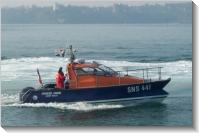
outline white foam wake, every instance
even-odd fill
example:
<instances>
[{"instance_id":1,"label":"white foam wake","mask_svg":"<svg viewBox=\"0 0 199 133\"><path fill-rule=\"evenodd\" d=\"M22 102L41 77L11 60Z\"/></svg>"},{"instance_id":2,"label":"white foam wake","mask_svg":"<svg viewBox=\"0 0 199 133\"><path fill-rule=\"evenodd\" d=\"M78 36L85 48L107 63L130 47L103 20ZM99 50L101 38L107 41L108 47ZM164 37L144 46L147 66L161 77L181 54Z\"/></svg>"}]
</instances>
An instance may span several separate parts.
<instances>
[{"instance_id":1,"label":"white foam wake","mask_svg":"<svg viewBox=\"0 0 199 133\"><path fill-rule=\"evenodd\" d=\"M100 110L107 109L120 108L123 106L121 105L117 105L103 104L99 104L97 105L91 104L84 102L78 102L76 103L71 103L73 104L69 103L35 103L37 104L32 103L28 103L20 104L16 103L11 105L11 106L24 107L37 107L54 108L64 110L74 110L83 111Z\"/></svg>"},{"instance_id":2,"label":"white foam wake","mask_svg":"<svg viewBox=\"0 0 199 133\"><path fill-rule=\"evenodd\" d=\"M41 57L37 58L26 58L14 59L2 60L1 65L1 80L4 81L10 81L18 79L29 80L37 80L37 76L36 69L39 68L41 73L42 79L47 80L54 79L54 76L59 67L61 66L65 69L67 62L68 64L68 59L55 57ZM168 76L166 77L179 76L187 76L191 77L192 75L192 61L183 61L185 60L179 61L170 62L156 63L144 63L138 62L118 61L97 60L98 62L110 67L114 67L117 70L123 70L127 67L135 68L158 67L164 67L162 70L163 75Z\"/></svg>"},{"instance_id":3,"label":"white foam wake","mask_svg":"<svg viewBox=\"0 0 199 133\"><path fill-rule=\"evenodd\" d=\"M117 104L119 105L113 104L104 103L96 104L92 104L84 102L68 103L20 103L19 99L19 95L17 94L7 95L9 94L1 94L1 106L24 107L43 108L54 108L64 110L73 110L84 111L101 110L107 109L120 108L124 106Z\"/></svg>"},{"instance_id":4,"label":"white foam wake","mask_svg":"<svg viewBox=\"0 0 199 133\"><path fill-rule=\"evenodd\" d=\"M84 102L68 103L21 103L15 102L17 103L2 104L2 106L23 107L27 107L31 108L29 107L36 108L52 108L64 110L71 110L84 111L101 110L109 109L122 108L123 106L124 105L107 104L103 103L99 104L92 104Z\"/></svg>"}]
</instances>

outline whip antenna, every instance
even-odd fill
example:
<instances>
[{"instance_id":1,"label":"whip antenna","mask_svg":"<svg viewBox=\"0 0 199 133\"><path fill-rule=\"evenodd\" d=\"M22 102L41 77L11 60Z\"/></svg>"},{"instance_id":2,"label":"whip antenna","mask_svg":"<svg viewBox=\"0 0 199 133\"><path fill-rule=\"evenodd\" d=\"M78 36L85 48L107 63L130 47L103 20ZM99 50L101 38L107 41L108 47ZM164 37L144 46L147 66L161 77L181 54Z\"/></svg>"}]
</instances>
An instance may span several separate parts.
<instances>
[{"instance_id":1,"label":"whip antenna","mask_svg":"<svg viewBox=\"0 0 199 133\"><path fill-rule=\"evenodd\" d=\"M43 84L40 74L38 67L37 70L37 75L38 73L39 82L43 88Z\"/></svg>"}]
</instances>

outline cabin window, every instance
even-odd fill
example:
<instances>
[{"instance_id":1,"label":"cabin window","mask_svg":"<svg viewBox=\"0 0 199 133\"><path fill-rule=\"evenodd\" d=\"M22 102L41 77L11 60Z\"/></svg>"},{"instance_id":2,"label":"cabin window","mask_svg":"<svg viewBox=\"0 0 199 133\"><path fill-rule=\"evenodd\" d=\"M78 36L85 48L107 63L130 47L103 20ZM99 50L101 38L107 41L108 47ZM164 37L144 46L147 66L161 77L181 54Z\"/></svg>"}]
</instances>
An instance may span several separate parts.
<instances>
[{"instance_id":1,"label":"cabin window","mask_svg":"<svg viewBox=\"0 0 199 133\"><path fill-rule=\"evenodd\" d=\"M116 72L110 68L103 65L99 65L101 66L93 68L91 67L77 68L75 70L76 74L79 75L89 74L98 75L117 75L117 72Z\"/></svg>"},{"instance_id":2,"label":"cabin window","mask_svg":"<svg viewBox=\"0 0 199 133\"><path fill-rule=\"evenodd\" d=\"M75 70L76 74L78 75L87 74L87 72L80 68L79 68Z\"/></svg>"},{"instance_id":3,"label":"cabin window","mask_svg":"<svg viewBox=\"0 0 199 133\"><path fill-rule=\"evenodd\" d=\"M79 68L75 69L77 75L90 74L94 74L94 68L87 67L85 68Z\"/></svg>"},{"instance_id":4,"label":"cabin window","mask_svg":"<svg viewBox=\"0 0 199 133\"><path fill-rule=\"evenodd\" d=\"M82 68L82 70L86 72L88 74L93 74L94 73L94 69L89 67L85 67L87 68Z\"/></svg>"},{"instance_id":5,"label":"cabin window","mask_svg":"<svg viewBox=\"0 0 199 133\"><path fill-rule=\"evenodd\" d=\"M98 68L94 68L94 74L99 75L105 75L105 72L102 70Z\"/></svg>"},{"instance_id":6,"label":"cabin window","mask_svg":"<svg viewBox=\"0 0 199 133\"><path fill-rule=\"evenodd\" d=\"M106 73L104 71L98 68L84 67L86 68L79 68L75 69L77 75L90 74L100 75L104 75Z\"/></svg>"}]
</instances>

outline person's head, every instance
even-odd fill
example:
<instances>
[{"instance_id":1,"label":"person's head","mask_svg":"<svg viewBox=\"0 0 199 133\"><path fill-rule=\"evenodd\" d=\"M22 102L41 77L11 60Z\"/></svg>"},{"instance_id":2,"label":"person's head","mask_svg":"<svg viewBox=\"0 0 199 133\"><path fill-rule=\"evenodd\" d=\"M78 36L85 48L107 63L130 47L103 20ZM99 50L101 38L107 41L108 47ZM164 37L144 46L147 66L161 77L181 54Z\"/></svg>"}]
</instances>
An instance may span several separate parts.
<instances>
[{"instance_id":1,"label":"person's head","mask_svg":"<svg viewBox=\"0 0 199 133\"><path fill-rule=\"evenodd\" d=\"M64 73L62 71L62 67L60 67L58 71L58 73Z\"/></svg>"}]
</instances>

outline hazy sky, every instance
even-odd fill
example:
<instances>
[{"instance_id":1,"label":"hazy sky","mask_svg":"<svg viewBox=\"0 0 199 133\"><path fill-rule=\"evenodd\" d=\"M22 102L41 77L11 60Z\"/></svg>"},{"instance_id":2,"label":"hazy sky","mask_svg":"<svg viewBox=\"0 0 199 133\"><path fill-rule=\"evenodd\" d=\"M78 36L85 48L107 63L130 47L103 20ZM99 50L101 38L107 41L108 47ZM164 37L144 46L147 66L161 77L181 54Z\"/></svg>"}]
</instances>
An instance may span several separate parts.
<instances>
[{"instance_id":1,"label":"hazy sky","mask_svg":"<svg viewBox=\"0 0 199 133\"><path fill-rule=\"evenodd\" d=\"M34 5L41 6L51 6L55 4L56 3L67 5L69 4L74 5L79 5L96 6L108 6L112 5L116 3L119 3L131 5L140 5L148 3L149 4L161 3L177 1L176 2L192 1L190 0L0 0L1 6L3 7L7 6L11 7L16 6L30 6L34 4Z\"/></svg>"}]
</instances>

